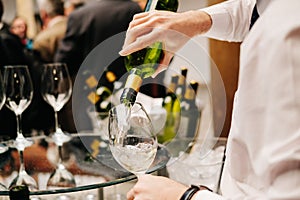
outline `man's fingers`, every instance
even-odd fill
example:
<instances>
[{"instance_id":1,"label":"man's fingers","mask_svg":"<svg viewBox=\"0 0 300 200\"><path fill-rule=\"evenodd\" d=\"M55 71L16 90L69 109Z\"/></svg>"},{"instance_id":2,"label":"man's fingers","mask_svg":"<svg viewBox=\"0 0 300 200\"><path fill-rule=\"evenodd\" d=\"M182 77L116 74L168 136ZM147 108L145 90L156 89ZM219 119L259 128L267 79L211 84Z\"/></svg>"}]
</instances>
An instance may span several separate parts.
<instances>
[{"instance_id":1,"label":"man's fingers","mask_svg":"<svg viewBox=\"0 0 300 200\"><path fill-rule=\"evenodd\" d=\"M127 200L134 200L134 192L132 188L131 190L127 192Z\"/></svg>"},{"instance_id":2,"label":"man's fingers","mask_svg":"<svg viewBox=\"0 0 300 200\"><path fill-rule=\"evenodd\" d=\"M153 42L151 41L157 41L153 38L159 39L158 35L151 32L152 29L146 29L142 31L146 34L144 34L138 38L134 37L134 38L131 38L132 37L130 33L128 36L128 40L133 40L135 39L135 41L125 41L123 48L119 53L121 56L125 56L142 49L152 45ZM147 32L147 31L149 31L148 35Z\"/></svg>"}]
</instances>

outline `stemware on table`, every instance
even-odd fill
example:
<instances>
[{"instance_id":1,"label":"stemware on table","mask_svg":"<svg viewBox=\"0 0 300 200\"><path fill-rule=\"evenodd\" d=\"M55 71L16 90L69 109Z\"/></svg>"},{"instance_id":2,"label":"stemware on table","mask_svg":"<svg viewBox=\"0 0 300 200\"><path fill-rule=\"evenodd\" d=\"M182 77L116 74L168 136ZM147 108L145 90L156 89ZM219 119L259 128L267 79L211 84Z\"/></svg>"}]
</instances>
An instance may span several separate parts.
<instances>
[{"instance_id":1,"label":"stemware on table","mask_svg":"<svg viewBox=\"0 0 300 200\"><path fill-rule=\"evenodd\" d=\"M62 157L63 154L62 149L64 143L69 141L71 138L70 134L63 132L59 125L58 120L58 113L69 100L71 96L72 90L72 84L68 70L66 64L62 63L50 63L44 65L41 83L41 93L45 101L53 107L55 115L55 130L52 138L58 148L59 159L55 170L50 176L47 185L48 188L69 187L75 187L75 180L71 172L69 172L63 164Z\"/></svg>"},{"instance_id":2,"label":"stemware on table","mask_svg":"<svg viewBox=\"0 0 300 200\"><path fill-rule=\"evenodd\" d=\"M0 111L3 106L5 102L5 93L2 77L1 72L0 75ZM1 140L0 147L0 154L5 153L8 149L8 148ZM7 190L6 186L1 183L0 184L0 191Z\"/></svg>"},{"instance_id":3,"label":"stemware on table","mask_svg":"<svg viewBox=\"0 0 300 200\"><path fill-rule=\"evenodd\" d=\"M1 110L5 102L5 98L6 98L4 85L1 73L0 74L0 110ZM8 148L1 140L0 147L0 154L5 152L9 149Z\"/></svg>"},{"instance_id":4,"label":"stemware on table","mask_svg":"<svg viewBox=\"0 0 300 200\"><path fill-rule=\"evenodd\" d=\"M124 168L130 172L138 176L143 174L147 172L153 161L155 157L157 150L158 145L157 141L151 121L147 113L143 107L140 103L137 102L133 104L121 104L112 108L109 113L109 143L112 154L116 161Z\"/></svg>"},{"instance_id":5,"label":"stemware on table","mask_svg":"<svg viewBox=\"0 0 300 200\"><path fill-rule=\"evenodd\" d=\"M20 161L20 167L18 175L12 182L10 185L11 188L12 186L24 184L28 186L30 190L37 190L37 184L35 179L28 175L25 169L23 153L25 148L33 144L33 140L24 137L22 132L21 121L21 115L26 108L28 107L32 100L33 94L33 87L31 77L27 65L15 65L13 66L5 66L4 71L4 84L6 92L6 98L5 105L11 110L15 113L17 122L17 136L14 142L14 146L15 146L19 153Z\"/></svg>"}]
</instances>

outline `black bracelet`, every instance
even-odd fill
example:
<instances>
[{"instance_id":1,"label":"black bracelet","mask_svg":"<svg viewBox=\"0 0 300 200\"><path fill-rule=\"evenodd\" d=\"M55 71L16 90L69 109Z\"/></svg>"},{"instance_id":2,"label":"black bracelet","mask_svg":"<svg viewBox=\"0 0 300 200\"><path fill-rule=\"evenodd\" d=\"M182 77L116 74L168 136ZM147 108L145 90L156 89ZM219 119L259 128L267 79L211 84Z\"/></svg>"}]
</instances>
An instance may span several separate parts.
<instances>
[{"instance_id":1,"label":"black bracelet","mask_svg":"<svg viewBox=\"0 0 300 200\"><path fill-rule=\"evenodd\" d=\"M193 185L190 186L192 187L189 187L181 197L180 200L191 200L191 199L195 193L199 191L200 189L200 187Z\"/></svg>"}]
</instances>

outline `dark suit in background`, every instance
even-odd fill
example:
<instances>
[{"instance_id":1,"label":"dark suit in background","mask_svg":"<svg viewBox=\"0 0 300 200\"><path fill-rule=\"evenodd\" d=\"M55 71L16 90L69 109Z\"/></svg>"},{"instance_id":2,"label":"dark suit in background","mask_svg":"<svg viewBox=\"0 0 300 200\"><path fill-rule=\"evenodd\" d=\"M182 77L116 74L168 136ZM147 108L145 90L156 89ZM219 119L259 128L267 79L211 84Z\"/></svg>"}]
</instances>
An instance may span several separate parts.
<instances>
[{"instance_id":1,"label":"dark suit in background","mask_svg":"<svg viewBox=\"0 0 300 200\"><path fill-rule=\"evenodd\" d=\"M88 3L84 6L72 12L69 17L67 25L67 32L60 45L55 57L55 61L65 62L68 64L70 73L73 77L76 74L82 62L92 49L106 39L114 35L127 30L127 28L134 14L142 11L138 4L129 0L100 0Z\"/></svg>"},{"instance_id":2,"label":"dark suit in background","mask_svg":"<svg viewBox=\"0 0 300 200\"><path fill-rule=\"evenodd\" d=\"M65 35L55 56L54 60L58 62L63 62L67 63L72 78L74 81L81 64L90 51L103 41L108 38L127 30L129 24L135 14L142 11L138 4L129 0L101 0L88 3L84 6L72 12L69 16L66 35ZM64 116L61 116L70 122L67 124L61 124L63 130L73 132L77 131L74 124L72 114L71 101L69 101L67 105L63 108ZM121 75L125 73L126 71L124 67L123 59L117 59L115 66L118 68L111 70ZM82 113L83 120L88 120L89 118L86 113ZM82 106L87 103L87 99L82 99ZM99 59L99 70L104 70L100 68L105 66L101 66L101 62ZM85 130L91 129L91 125L84 128Z\"/></svg>"}]
</instances>

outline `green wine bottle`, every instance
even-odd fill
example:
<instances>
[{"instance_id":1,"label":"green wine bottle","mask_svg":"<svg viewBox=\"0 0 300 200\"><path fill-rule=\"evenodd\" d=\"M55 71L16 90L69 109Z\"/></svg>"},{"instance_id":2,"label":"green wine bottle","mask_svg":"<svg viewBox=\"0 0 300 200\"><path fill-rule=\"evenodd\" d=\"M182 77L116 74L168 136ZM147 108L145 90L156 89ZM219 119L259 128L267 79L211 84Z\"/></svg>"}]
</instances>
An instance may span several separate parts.
<instances>
[{"instance_id":1,"label":"green wine bottle","mask_svg":"<svg viewBox=\"0 0 300 200\"><path fill-rule=\"evenodd\" d=\"M181 119L181 102L183 98L185 90L186 85L186 81L188 69L185 67L181 67L181 74L178 79L177 87L175 92L176 94L177 99L174 102L174 104L172 110L173 115L174 119L174 129L177 131L179 128L180 123Z\"/></svg>"},{"instance_id":2,"label":"green wine bottle","mask_svg":"<svg viewBox=\"0 0 300 200\"><path fill-rule=\"evenodd\" d=\"M193 139L191 138L197 137L197 132L199 128L200 112L196 104L196 97L198 86L198 82L192 80L188 86L187 84L187 88L184 97L181 102L181 113L180 132L181 136Z\"/></svg>"},{"instance_id":3,"label":"green wine bottle","mask_svg":"<svg viewBox=\"0 0 300 200\"><path fill-rule=\"evenodd\" d=\"M162 48L162 42L155 42L155 43L146 48L133 53L125 57L125 66L129 74L122 94L120 98L121 103L134 103L136 99L137 94L142 83L144 78L147 78L154 74L164 54ZM156 9L157 10L164 10L173 11L173 12L177 11L178 5L178 0L148 0L146 5L145 12Z\"/></svg>"},{"instance_id":4,"label":"green wine bottle","mask_svg":"<svg viewBox=\"0 0 300 200\"><path fill-rule=\"evenodd\" d=\"M166 110L167 114L166 122L163 130L158 136L158 141L159 143L163 143L169 141L174 138L176 134L175 125L175 121L173 111L174 102L177 101L177 97L175 93L176 87L178 80L178 75L173 75L171 79L171 82L167 90L166 96L164 98L162 103L162 107Z\"/></svg>"},{"instance_id":5,"label":"green wine bottle","mask_svg":"<svg viewBox=\"0 0 300 200\"><path fill-rule=\"evenodd\" d=\"M16 186L12 186L14 187L10 188L9 193L9 199L12 200L30 200L30 195L29 195L30 193L28 187L25 185L18 185Z\"/></svg>"},{"instance_id":6,"label":"green wine bottle","mask_svg":"<svg viewBox=\"0 0 300 200\"><path fill-rule=\"evenodd\" d=\"M180 100L181 100L185 93L186 85L186 81L188 69L185 67L181 67L181 76L179 76L176 92L176 94Z\"/></svg>"}]
</instances>

